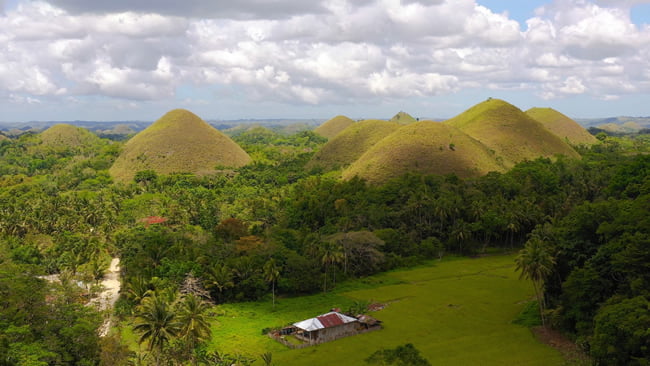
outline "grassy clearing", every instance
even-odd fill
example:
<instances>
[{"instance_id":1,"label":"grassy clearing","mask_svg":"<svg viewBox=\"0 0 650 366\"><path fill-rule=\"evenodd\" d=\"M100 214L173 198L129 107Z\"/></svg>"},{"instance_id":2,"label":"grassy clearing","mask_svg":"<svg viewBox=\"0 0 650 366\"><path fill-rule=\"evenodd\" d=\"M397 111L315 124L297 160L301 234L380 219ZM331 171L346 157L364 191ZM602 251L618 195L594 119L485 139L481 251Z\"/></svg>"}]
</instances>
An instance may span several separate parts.
<instances>
[{"instance_id":1,"label":"grassy clearing","mask_svg":"<svg viewBox=\"0 0 650 366\"><path fill-rule=\"evenodd\" d=\"M536 341L529 328L513 323L533 294L532 286L526 281L519 281L514 271L513 256L494 256L477 259L451 259L408 270L392 272L341 285L335 293L281 299L274 310L269 302L260 302L222 305L214 308L218 315L213 325L212 347L223 352L248 354L256 357L265 352L272 352L275 365L364 365L363 360L379 348L392 348L405 343L413 343L433 365L560 365L564 362L559 352ZM384 322L385 329L298 350L292 350L262 335L262 329L284 325L323 313L334 307L348 308L354 300L370 300L388 303L387 308L373 314Z\"/></svg>"}]
</instances>

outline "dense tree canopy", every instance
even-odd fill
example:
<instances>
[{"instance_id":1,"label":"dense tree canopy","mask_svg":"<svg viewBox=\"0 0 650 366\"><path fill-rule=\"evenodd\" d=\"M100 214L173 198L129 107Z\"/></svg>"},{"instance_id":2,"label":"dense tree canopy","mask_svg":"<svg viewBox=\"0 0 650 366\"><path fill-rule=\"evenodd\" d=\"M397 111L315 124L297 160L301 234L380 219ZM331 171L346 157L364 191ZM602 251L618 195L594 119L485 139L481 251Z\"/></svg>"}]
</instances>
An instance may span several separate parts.
<instances>
[{"instance_id":1,"label":"dense tree canopy","mask_svg":"<svg viewBox=\"0 0 650 366\"><path fill-rule=\"evenodd\" d=\"M0 144L0 364L96 364L103 355L97 333L101 317L86 305L90 289L75 285L77 280L88 284L101 278L112 256L121 257L123 294L116 307L118 314L146 319L144 310L167 310L159 294L177 292L190 274L215 303L302 294L330 289L341 281L452 254L477 255L496 248L507 251L523 249L520 265L544 295L545 313L551 325L570 333L602 364L638 364L648 356L647 312L650 290L650 156L621 153L619 146L601 144L582 151L583 160L543 159L522 162L506 173L491 173L479 178L464 180L454 176L407 174L381 185L372 185L360 179L340 180L334 174L303 168L325 140L308 131L288 136L263 129L253 129L234 137L255 160L249 166L204 176L180 173L160 176L150 171L139 172L129 184L114 184L107 172L122 143L101 139L73 148L47 148L31 133ZM158 357L174 357L165 353L166 346L183 339L195 346L206 336L196 312L203 304L186 302L183 309L169 319L169 330L142 331L143 341ZM193 331L175 324L178 319L194 319ZM50 274L59 275L61 283L49 283L37 277ZM544 254L529 262L525 254Z\"/></svg>"}]
</instances>

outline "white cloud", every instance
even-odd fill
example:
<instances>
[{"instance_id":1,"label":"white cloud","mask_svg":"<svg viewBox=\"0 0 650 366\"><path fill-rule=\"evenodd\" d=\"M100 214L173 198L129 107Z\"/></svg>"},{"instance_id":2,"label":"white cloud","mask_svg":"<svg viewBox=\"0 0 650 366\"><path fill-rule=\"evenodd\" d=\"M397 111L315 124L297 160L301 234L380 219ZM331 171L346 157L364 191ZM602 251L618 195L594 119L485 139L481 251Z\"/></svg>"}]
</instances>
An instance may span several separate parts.
<instances>
[{"instance_id":1,"label":"white cloud","mask_svg":"<svg viewBox=\"0 0 650 366\"><path fill-rule=\"evenodd\" d=\"M307 12L320 12L324 9L320 1L265 0L186 0L182 1L172 0L140 0L136 1L126 0L97 1L79 0L50 0L53 4L74 13L117 13L130 11L201 18L236 18L240 19L261 18L286 18L290 16Z\"/></svg>"},{"instance_id":2,"label":"white cloud","mask_svg":"<svg viewBox=\"0 0 650 366\"><path fill-rule=\"evenodd\" d=\"M629 6L639 1L628 1L620 7L615 1L556 0L538 9L523 29L505 13L498 14L472 0L326 0L298 2L283 0L206 1L192 0L181 2L168 0L112 1L53 0L49 3L24 0L0 18L0 95L58 98L97 96L118 99L125 105L132 101L174 99L177 86L222 87L237 94L222 94L218 97L311 105L319 103L369 103L386 98L426 97L456 92L462 88L488 88L502 90L530 90L545 98L558 98L568 95L616 96L624 93L650 92L650 27L636 27L630 20Z\"/></svg>"}]
</instances>

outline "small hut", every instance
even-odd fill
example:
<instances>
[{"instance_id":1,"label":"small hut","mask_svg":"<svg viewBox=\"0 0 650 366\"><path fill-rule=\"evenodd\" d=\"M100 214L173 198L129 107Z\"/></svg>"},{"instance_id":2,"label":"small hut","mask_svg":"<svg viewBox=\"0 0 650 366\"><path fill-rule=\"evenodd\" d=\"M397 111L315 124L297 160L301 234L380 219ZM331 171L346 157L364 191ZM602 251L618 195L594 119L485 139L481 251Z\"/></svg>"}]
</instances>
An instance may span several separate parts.
<instances>
[{"instance_id":1,"label":"small hut","mask_svg":"<svg viewBox=\"0 0 650 366\"><path fill-rule=\"evenodd\" d=\"M321 343L334 340L343 337L354 335L358 333L359 323L357 319L337 312L331 312L292 324L297 330L295 336L311 344Z\"/></svg>"}]
</instances>

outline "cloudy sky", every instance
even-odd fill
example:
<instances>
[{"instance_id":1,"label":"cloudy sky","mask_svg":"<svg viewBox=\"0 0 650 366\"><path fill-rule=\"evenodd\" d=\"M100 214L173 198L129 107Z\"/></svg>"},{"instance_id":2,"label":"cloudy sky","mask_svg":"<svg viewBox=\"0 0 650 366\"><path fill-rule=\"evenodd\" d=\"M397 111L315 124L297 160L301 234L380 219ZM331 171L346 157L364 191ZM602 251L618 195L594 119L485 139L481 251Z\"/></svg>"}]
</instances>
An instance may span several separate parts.
<instances>
[{"instance_id":1,"label":"cloudy sky","mask_svg":"<svg viewBox=\"0 0 650 366\"><path fill-rule=\"evenodd\" d=\"M0 121L59 120L155 120L169 109L184 107L207 119L268 118L328 118L340 113L355 118L389 118L401 109L419 117L450 117L487 98L497 96L525 109L535 106L550 106L573 117L598 117L624 115L650 116L650 0L237 0L48 0L0 0Z\"/></svg>"}]
</instances>

